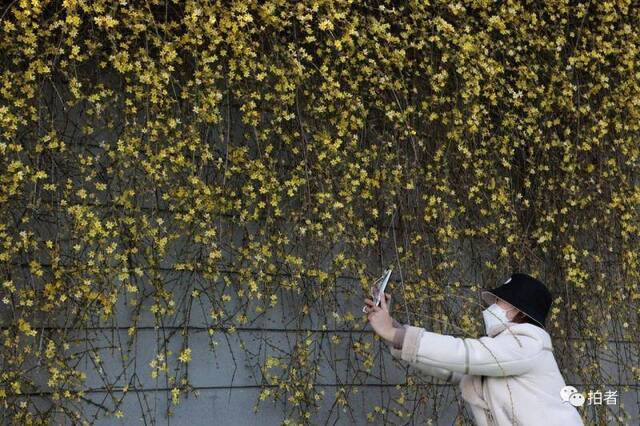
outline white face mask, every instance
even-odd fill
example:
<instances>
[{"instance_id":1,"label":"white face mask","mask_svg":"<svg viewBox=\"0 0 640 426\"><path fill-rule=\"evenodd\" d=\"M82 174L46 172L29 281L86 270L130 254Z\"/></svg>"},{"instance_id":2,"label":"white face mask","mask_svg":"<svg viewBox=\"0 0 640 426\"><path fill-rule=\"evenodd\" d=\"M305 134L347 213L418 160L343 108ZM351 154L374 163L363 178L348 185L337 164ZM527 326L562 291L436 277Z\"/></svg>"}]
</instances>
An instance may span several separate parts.
<instances>
[{"instance_id":1,"label":"white face mask","mask_svg":"<svg viewBox=\"0 0 640 426\"><path fill-rule=\"evenodd\" d=\"M505 324L510 321L507 317L507 312L517 308L514 307L505 311L499 306L495 302L482 312L484 320L486 334L489 335L492 328L498 325Z\"/></svg>"}]
</instances>

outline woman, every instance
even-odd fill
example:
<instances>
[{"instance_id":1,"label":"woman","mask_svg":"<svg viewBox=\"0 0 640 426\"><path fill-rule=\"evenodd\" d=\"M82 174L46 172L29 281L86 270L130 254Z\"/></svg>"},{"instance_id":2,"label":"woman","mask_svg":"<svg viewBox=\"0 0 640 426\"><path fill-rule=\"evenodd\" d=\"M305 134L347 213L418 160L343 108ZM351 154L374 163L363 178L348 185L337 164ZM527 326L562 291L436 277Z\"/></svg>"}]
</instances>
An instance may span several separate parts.
<instances>
[{"instance_id":1,"label":"woman","mask_svg":"<svg viewBox=\"0 0 640 426\"><path fill-rule=\"evenodd\" d=\"M381 300L381 306L375 306L372 300L366 299L368 319L374 331L390 345L392 355L407 362L422 372L459 386L463 399L469 404L477 425L525 425L564 426L583 425L582 419L575 407L561 398L561 389L566 386L552 351L551 339L544 326L552 300L550 292L540 281L526 274L514 273L502 286L481 292L482 301L490 305L483 313L486 335L477 339L456 337L427 331L423 328L406 325L402 326L391 317L387 303L390 297L387 293Z\"/></svg>"}]
</instances>

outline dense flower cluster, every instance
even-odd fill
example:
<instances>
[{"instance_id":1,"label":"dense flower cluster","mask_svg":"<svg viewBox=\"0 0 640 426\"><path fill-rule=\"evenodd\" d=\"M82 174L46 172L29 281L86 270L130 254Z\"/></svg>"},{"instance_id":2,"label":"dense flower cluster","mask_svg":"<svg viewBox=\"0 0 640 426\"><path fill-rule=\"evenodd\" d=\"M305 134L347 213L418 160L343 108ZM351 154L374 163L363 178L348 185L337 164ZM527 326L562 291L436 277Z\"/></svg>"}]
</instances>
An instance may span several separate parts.
<instances>
[{"instance_id":1,"label":"dense flower cluster","mask_svg":"<svg viewBox=\"0 0 640 426\"><path fill-rule=\"evenodd\" d=\"M365 324L360 308L366 284L392 261L402 276L392 287L396 316L436 331L474 336L481 332L479 288L495 286L514 269L533 274L549 285L555 297L548 325L565 372L588 383L638 383L640 370L630 359L638 354L640 157L640 10L624 0L587 2L391 1L315 0L297 1L192 1L16 0L0 9L0 315L0 408L13 423L46 423L56 415L79 421L78 402L89 402L121 418L120 398L140 385L138 376L161 377L173 404L193 389L188 368L194 357L188 332L173 350L166 335L189 330L191 311L206 308L206 335L214 351L229 350L223 340L260 324L261 319L293 305L291 347L256 361L262 384L256 408L267 398L283 402L285 423L312 423L323 399L335 398L334 409L342 411L373 374L384 349L371 333L357 333ZM119 353L123 365L130 365L138 333L137 318L148 315L159 329L157 355L116 393L106 382L110 405L85 394L86 363L101 373L107 348L94 346L91 336L111 324L124 307L134 313ZM441 390L410 373L386 405L370 407L370 421L405 422L412 414L416 386L432 401ZM328 393L319 365L331 362L347 382ZM616 365L620 378L607 377L601 368L601 355ZM327 355L326 347L346 347L340 358ZM42 396L56 409L42 411L37 404Z\"/></svg>"}]
</instances>

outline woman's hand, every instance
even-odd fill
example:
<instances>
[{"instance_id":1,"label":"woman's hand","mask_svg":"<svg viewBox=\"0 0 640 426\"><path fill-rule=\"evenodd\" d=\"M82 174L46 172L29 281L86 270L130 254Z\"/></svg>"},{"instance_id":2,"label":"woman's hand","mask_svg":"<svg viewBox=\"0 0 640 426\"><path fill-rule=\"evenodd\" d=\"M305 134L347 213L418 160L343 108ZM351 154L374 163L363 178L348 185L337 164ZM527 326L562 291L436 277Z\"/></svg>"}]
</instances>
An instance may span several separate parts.
<instances>
[{"instance_id":1,"label":"woman's hand","mask_svg":"<svg viewBox=\"0 0 640 426\"><path fill-rule=\"evenodd\" d=\"M367 305L368 319L372 327L377 334L388 342L392 342L395 334L396 330L393 326L393 319L390 315L387 303L387 299L391 296L385 293L383 298L381 298L380 306L375 306L373 301L370 299L365 299L365 304Z\"/></svg>"}]
</instances>

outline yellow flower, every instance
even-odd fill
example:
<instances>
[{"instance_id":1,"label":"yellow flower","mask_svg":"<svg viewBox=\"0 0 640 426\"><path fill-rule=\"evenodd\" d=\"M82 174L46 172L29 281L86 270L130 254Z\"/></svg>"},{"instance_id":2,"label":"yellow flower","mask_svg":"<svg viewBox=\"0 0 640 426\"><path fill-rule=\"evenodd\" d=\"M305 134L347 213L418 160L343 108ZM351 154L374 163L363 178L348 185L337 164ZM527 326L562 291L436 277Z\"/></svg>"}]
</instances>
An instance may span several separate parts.
<instances>
[{"instance_id":1,"label":"yellow flower","mask_svg":"<svg viewBox=\"0 0 640 426\"><path fill-rule=\"evenodd\" d=\"M178 359L182 362L184 363L188 363L191 359L191 348L185 348L181 353Z\"/></svg>"}]
</instances>

